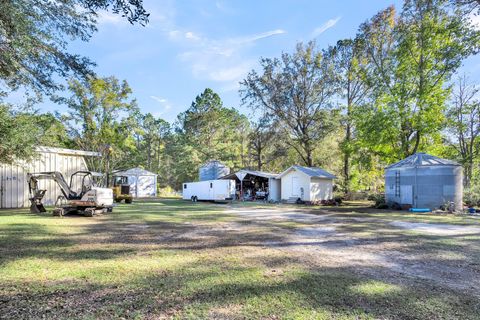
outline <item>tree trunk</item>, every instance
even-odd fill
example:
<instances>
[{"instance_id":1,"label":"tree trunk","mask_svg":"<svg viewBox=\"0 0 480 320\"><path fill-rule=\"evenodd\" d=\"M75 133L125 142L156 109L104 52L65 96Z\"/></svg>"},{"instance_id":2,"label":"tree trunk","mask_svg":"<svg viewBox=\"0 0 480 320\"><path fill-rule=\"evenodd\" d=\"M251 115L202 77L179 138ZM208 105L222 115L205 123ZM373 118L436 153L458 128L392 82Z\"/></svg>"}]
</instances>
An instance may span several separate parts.
<instances>
[{"instance_id":1,"label":"tree trunk","mask_svg":"<svg viewBox=\"0 0 480 320\"><path fill-rule=\"evenodd\" d=\"M309 167L313 167L312 150L308 149L310 150L307 150L306 159L306 165Z\"/></svg>"},{"instance_id":2,"label":"tree trunk","mask_svg":"<svg viewBox=\"0 0 480 320\"><path fill-rule=\"evenodd\" d=\"M470 188L471 184L471 180L473 172L473 159L470 158L468 162L465 164L464 171L465 175L464 176L464 187L466 188Z\"/></svg>"},{"instance_id":3,"label":"tree trunk","mask_svg":"<svg viewBox=\"0 0 480 320\"><path fill-rule=\"evenodd\" d=\"M351 132L351 128L349 120L346 126L345 147L347 148L344 152L344 162L343 166L344 180L344 192L346 196L350 191L350 152Z\"/></svg>"},{"instance_id":4,"label":"tree trunk","mask_svg":"<svg viewBox=\"0 0 480 320\"><path fill-rule=\"evenodd\" d=\"M147 145L147 166L149 171L151 171L152 170L151 165L151 142L149 141Z\"/></svg>"}]
</instances>

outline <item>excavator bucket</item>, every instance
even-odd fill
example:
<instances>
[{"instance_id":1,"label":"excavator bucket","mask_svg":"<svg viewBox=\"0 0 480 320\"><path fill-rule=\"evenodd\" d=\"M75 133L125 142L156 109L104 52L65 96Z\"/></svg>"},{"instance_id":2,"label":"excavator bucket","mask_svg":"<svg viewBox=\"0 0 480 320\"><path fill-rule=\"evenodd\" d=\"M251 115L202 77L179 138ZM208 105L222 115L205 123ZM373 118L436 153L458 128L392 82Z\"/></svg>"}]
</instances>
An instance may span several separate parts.
<instances>
[{"instance_id":1,"label":"excavator bucket","mask_svg":"<svg viewBox=\"0 0 480 320\"><path fill-rule=\"evenodd\" d=\"M32 202L30 208L30 212L33 213L41 213L46 212L46 210L43 205L42 203L37 203L34 201L30 201Z\"/></svg>"},{"instance_id":2,"label":"excavator bucket","mask_svg":"<svg viewBox=\"0 0 480 320\"><path fill-rule=\"evenodd\" d=\"M30 208L30 212L33 213L41 213L46 212L46 210L42 203L42 200L45 194L46 190L37 190L32 198L30 198L31 205Z\"/></svg>"}]
</instances>

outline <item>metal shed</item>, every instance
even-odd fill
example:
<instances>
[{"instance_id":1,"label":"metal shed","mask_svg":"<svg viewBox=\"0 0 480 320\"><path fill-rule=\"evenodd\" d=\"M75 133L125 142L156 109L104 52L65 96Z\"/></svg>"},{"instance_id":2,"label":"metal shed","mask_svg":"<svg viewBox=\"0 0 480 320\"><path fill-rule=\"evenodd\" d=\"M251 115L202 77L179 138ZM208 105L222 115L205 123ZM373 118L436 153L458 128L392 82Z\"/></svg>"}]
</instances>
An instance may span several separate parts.
<instances>
[{"instance_id":1,"label":"metal shed","mask_svg":"<svg viewBox=\"0 0 480 320\"><path fill-rule=\"evenodd\" d=\"M329 200L333 198L333 181L337 177L321 168L315 167L305 167L297 165L293 165L276 177L281 180L281 200L294 203L298 198L308 203L317 203L323 200Z\"/></svg>"},{"instance_id":2,"label":"metal shed","mask_svg":"<svg viewBox=\"0 0 480 320\"><path fill-rule=\"evenodd\" d=\"M230 172L230 168L228 167L224 164L217 160L210 160L199 168L199 181L205 181L218 179L221 177L228 175Z\"/></svg>"},{"instance_id":3,"label":"metal shed","mask_svg":"<svg viewBox=\"0 0 480 320\"><path fill-rule=\"evenodd\" d=\"M96 152L48 147L37 147L36 149L38 156L30 162L20 161L14 164L0 164L0 208L20 208L29 207L29 196L27 176L27 172L59 171L68 179L74 172L82 170L88 170L84 157L87 156L101 156ZM44 204L49 205L53 205L58 197L62 194L57 184L52 180L40 180L39 185L40 189L46 189L47 191L43 200Z\"/></svg>"},{"instance_id":4,"label":"metal shed","mask_svg":"<svg viewBox=\"0 0 480 320\"><path fill-rule=\"evenodd\" d=\"M134 197L138 198L145 197L157 197L157 174L137 167L138 168L133 168L123 171L118 171L112 174L115 176L127 176L130 187L130 194Z\"/></svg>"},{"instance_id":5,"label":"metal shed","mask_svg":"<svg viewBox=\"0 0 480 320\"><path fill-rule=\"evenodd\" d=\"M385 168L385 192L386 202L389 204L397 203L401 205L409 205L415 208L424 208L435 209L450 202L454 202L455 210L461 210L463 205L463 171L461 165L451 160L443 159L424 153L417 153Z\"/></svg>"}]
</instances>

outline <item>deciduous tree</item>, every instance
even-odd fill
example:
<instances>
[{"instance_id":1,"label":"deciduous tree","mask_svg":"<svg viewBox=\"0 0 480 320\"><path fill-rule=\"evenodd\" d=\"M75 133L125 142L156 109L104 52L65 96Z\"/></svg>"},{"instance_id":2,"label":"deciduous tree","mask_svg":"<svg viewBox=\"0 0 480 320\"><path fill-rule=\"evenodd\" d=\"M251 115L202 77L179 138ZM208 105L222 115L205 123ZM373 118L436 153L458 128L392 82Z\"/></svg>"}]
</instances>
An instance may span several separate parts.
<instances>
[{"instance_id":1,"label":"deciduous tree","mask_svg":"<svg viewBox=\"0 0 480 320\"><path fill-rule=\"evenodd\" d=\"M360 27L360 37L364 42L370 63L367 67L372 70L375 91L372 97L373 102L358 113L362 129L362 138L374 152L390 160L406 157L439 141L440 133L444 120L442 116L449 93L447 82L460 65L463 59L475 51L478 43L478 34L463 17L459 11L452 11L443 0L407 0L398 18L393 7L386 9Z\"/></svg>"},{"instance_id":2,"label":"deciduous tree","mask_svg":"<svg viewBox=\"0 0 480 320\"><path fill-rule=\"evenodd\" d=\"M295 150L306 166L314 166L313 152L316 146L329 132L334 121L330 113L331 99L336 90L334 69L329 61L324 59L324 55L316 50L314 41L306 45L298 44L294 54L283 53L281 59L274 59L264 58L260 60L262 71L259 75L255 70L249 73L246 79L241 82L242 87L241 91L243 103L254 109L261 108L266 114L277 122L280 128L285 131L288 145Z\"/></svg>"},{"instance_id":3,"label":"deciduous tree","mask_svg":"<svg viewBox=\"0 0 480 320\"><path fill-rule=\"evenodd\" d=\"M341 143L341 148L343 155L343 184L344 192L348 193L350 190L352 159L352 155L354 152L354 138L355 134L354 119L353 115L356 108L365 102L372 88L368 71L368 59L363 42L358 38L353 40L349 39L341 40L337 42L336 46L329 49L329 54L334 61L335 71L338 76L337 87L338 85L338 93L341 99L341 105L343 106L342 125L344 129L344 137Z\"/></svg>"},{"instance_id":4,"label":"deciduous tree","mask_svg":"<svg viewBox=\"0 0 480 320\"><path fill-rule=\"evenodd\" d=\"M87 82L83 83L77 80L70 80L69 89L72 94L69 98L60 98L56 99L68 107L68 113L60 117L68 126L69 132L79 149L101 152L105 156L100 158L88 158L90 169L104 171L108 170L107 160L110 168L121 167L123 162L128 161L129 156L135 149L135 142L133 138L134 130L129 119L134 116L138 109L136 100L131 98L131 89L126 81L120 81L114 77L105 78L89 78Z\"/></svg>"},{"instance_id":5,"label":"deciduous tree","mask_svg":"<svg viewBox=\"0 0 480 320\"><path fill-rule=\"evenodd\" d=\"M448 123L448 131L452 139L450 139L451 144L457 152L464 168L464 184L467 188L471 186L474 164L478 159L480 152L480 88L470 83L465 75L459 78L455 91L453 93L450 105L447 111Z\"/></svg>"}]
</instances>

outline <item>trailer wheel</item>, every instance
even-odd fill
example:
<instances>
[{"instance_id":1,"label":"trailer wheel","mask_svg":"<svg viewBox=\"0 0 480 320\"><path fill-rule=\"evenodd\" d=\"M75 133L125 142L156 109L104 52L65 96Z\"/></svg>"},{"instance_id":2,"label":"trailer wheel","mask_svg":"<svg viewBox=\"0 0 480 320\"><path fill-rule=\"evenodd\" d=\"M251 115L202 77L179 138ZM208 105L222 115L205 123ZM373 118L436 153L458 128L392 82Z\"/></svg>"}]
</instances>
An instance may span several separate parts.
<instances>
[{"instance_id":1,"label":"trailer wheel","mask_svg":"<svg viewBox=\"0 0 480 320\"><path fill-rule=\"evenodd\" d=\"M191 198L192 203L193 202L194 202L195 197L193 195Z\"/></svg>"}]
</instances>

